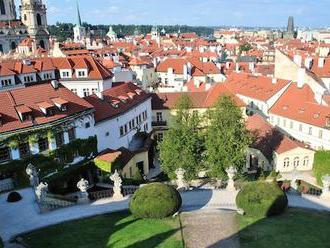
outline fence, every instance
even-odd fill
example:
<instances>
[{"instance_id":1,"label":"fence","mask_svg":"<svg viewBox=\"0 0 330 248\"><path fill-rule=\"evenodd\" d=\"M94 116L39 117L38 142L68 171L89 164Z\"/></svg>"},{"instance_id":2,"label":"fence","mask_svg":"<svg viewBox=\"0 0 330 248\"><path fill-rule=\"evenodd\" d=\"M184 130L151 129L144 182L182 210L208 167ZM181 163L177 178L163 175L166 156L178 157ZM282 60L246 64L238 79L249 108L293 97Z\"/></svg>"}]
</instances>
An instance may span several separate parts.
<instances>
[{"instance_id":1,"label":"fence","mask_svg":"<svg viewBox=\"0 0 330 248\"><path fill-rule=\"evenodd\" d=\"M100 199L112 197L113 195L113 189L109 189L105 190L92 192L89 192L89 198L91 201L95 201Z\"/></svg>"}]
</instances>

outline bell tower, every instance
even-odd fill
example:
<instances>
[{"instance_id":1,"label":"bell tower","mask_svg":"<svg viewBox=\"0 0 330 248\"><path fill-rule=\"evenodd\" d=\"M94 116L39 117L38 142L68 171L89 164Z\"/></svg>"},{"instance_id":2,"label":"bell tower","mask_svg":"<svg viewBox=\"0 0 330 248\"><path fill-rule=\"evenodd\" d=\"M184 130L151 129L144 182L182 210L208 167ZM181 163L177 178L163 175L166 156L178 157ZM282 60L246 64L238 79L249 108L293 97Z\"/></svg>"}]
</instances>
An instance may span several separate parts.
<instances>
[{"instance_id":1,"label":"bell tower","mask_svg":"<svg viewBox=\"0 0 330 248\"><path fill-rule=\"evenodd\" d=\"M20 12L21 14L21 20L26 27L31 38L35 40L35 45L34 49L37 49L39 47L48 50L49 48L49 34L47 28L47 24L46 7L42 0L21 0Z\"/></svg>"},{"instance_id":2,"label":"bell tower","mask_svg":"<svg viewBox=\"0 0 330 248\"><path fill-rule=\"evenodd\" d=\"M17 16L16 15L15 3L14 0L0 0L0 21L7 21L16 20Z\"/></svg>"}]
</instances>

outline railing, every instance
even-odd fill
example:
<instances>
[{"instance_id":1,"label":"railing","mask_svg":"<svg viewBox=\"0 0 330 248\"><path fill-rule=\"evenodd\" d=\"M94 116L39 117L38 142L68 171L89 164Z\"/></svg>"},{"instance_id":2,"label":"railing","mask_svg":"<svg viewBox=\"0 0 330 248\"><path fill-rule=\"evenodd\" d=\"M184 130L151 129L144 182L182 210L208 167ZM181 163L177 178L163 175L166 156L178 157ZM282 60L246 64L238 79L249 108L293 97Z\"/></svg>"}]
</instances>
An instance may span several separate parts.
<instances>
[{"instance_id":1,"label":"railing","mask_svg":"<svg viewBox=\"0 0 330 248\"><path fill-rule=\"evenodd\" d=\"M44 199L40 202L39 201L39 205L41 212L50 211L58 209L72 206L76 204L76 201L74 200L69 200L65 198L67 197L59 197L55 195L51 194L47 194Z\"/></svg>"},{"instance_id":2,"label":"railing","mask_svg":"<svg viewBox=\"0 0 330 248\"><path fill-rule=\"evenodd\" d=\"M122 186L122 193L124 196L129 195L130 195L134 194L136 190L140 188L139 186Z\"/></svg>"},{"instance_id":3,"label":"railing","mask_svg":"<svg viewBox=\"0 0 330 248\"><path fill-rule=\"evenodd\" d=\"M14 187L13 180L11 178L7 178L9 179L0 180L0 192L10 191L10 190L14 189Z\"/></svg>"},{"instance_id":4,"label":"railing","mask_svg":"<svg viewBox=\"0 0 330 248\"><path fill-rule=\"evenodd\" d=\"M161 126L167 126L167 121L152 121L152 126L158 127Z\"/></svg>"},{"instance_id":5,"label":"railing","mask_svg":"<svg viewBox=\"0 0 330 248\"><path fill-rule=\"evenodd\" d=\"M105 190L92 192L89 192L89 198L91 201L95 201L100 199L112 197L113 195L113 189L109 189Z\"/></svg>"},{"instance_id":6,"label":"railing","mask_svg":"<svg viewBox=\"0 0 330 248\"><path fill-rule=\"evenodd\" d=\"M304 191L303 189L301 192L303 194L316 196L320 196L322 194L322 190L320 189L311 188L309 189Z\"/></svg>"}]
</instances>

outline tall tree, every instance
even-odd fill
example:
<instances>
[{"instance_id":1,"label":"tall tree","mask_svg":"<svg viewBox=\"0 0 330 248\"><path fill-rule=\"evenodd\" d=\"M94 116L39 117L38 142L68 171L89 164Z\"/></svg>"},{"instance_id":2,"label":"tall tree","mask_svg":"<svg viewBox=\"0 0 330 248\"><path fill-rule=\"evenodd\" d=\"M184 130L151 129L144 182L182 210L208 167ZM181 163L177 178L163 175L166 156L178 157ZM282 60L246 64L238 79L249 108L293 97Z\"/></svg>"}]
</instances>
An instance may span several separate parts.
<instances>
[{"instance_id":1,"label":"tall tree","mask_svg":"<svg viewBox=\"0 0 330 248\"><path fill-rule=\"evenodd\" d=\"M191 110L191 102L188 96L184 94L179 99L175 106L176 112L173 120L173 124L164 135L163 141L159 144L161 168L169 177L173 179L176 177L175 172L177 169L182 168L186 171L185 175L186 179L194 179L200 167L202 144L198 131L200 122L200 118L198 112Z\"/></svg>"},{"instance_id":2,"label":"tall tree","mask_svg":"<svg viewBox=\"0 0 330 248\"><path fill-rule=\"evenodd\" d=\"M216 103L214 107L207 112L208 124L205 136L206 158L206 164L209 170L211 176L221 179L226 177L225 169L233 166L240 172L245 163L247 146L251 143L251 138L249 133L246 129L241 109L237 107L231 96L222 96Z\"/></svg>"}]
</instances>

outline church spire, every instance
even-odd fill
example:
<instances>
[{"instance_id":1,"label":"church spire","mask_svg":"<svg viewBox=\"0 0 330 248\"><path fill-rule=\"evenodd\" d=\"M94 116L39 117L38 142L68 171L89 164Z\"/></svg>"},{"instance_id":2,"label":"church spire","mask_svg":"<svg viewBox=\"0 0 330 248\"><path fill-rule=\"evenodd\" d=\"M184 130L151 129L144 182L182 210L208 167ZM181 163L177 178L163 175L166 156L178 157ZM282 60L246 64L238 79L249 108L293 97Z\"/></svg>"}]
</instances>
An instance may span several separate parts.
<instances>
[{"instance_id":1,"label":"church spire","mask_svg":"<svg viewBox=\"0 0 330 248\"><path fill-rule=\"evenodd\" d=\"M81 26L82 24L81 18L80 14L78 1L76 2L77 6L77 26Z\"/></svg>"}]
</instances>

